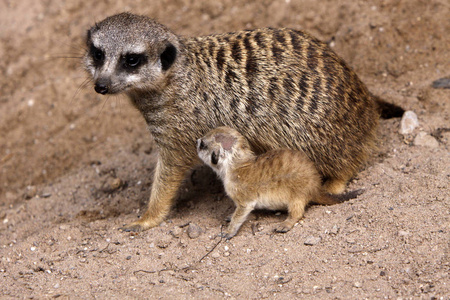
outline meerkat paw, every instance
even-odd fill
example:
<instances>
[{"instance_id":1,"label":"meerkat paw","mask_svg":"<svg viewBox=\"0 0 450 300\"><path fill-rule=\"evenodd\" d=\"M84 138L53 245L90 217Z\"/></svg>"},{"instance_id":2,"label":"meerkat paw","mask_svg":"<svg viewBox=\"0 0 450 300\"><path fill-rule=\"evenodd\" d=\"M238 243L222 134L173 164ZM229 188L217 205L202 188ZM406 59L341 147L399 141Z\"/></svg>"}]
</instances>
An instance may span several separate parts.
<instances>
[{"instance_id":1,"label":"meerkat paw","mask_svg":"<svg viewBox=\"0 0 450 300\"><path fill-rule=\"evenodd\" d=\"M234 234L227 232L222 232L224 233L219 233L219 235L218 236L227 240L230 240L232 238L237 234L235 232Z\"/></svg>"},{"instance_id":2,"label":"meerkat paw","mask_svg":"<svg viewBox=\"0 0 450 300\"><path fill-rule=\"evenodd\" d=\"M142 220L139 220L132 223L126 225L118 229L121 231L126 232L140 232L145 231L149 229L158 225L159 224L152 224L152 222L150 222Z\"/></svg>"},{"instance_id":3,"label":"meerkat paw","mask_svg":"<svg viewBox=\"0 0 450 300\"><path fill-rule=\"evenodd\" d=\"M293 228L294 224L283 222L274 227L274 231L278 233L285 233L289 231Z\"/></svg>"},{"instance_id":4,"label":"meerkat paw","mask_svg":"<svg viewBox=\"0 0 450 300\"><path fill-rule=\"evenodd\" d=\"M229 215L225 218L225 220L228 224L229 222L230 224L233 214L231 214Z\"/></svg>"}]
</instances>

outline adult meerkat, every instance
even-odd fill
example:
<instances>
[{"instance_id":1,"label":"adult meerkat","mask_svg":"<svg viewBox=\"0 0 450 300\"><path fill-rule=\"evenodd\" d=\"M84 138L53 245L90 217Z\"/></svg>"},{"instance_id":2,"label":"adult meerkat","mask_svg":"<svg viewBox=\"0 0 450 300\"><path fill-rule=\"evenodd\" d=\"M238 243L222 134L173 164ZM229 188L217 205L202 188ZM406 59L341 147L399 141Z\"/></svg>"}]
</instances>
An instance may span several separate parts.
<instances>
[{"instance_id":1,"label":"adult meerkat","mask_svg":"<svg viewBox=\"0 0 450 300\"><path fill-rule=\"evenodd\" d=\"M202 138L197 140L197 149L199 158L214 170L222 181L226 192L236 205L236 209L231 218L225 237L229 239L235 235L252 210L257 209L288 210L288 218L273 229L277 232L287 232L302 218L307 204L311 202L327 205L336 204L357 196L360 191L350 193L344 197L328 195L322 185L321 177L314 165L302 151L286 149L271 150L258 156L252 151L249 143L239 132L228 127L220 127L209 132Z\"/></svg>"},{"instance_id":2,"label":"adult meerkat","mask_svg":"<svg viewBox=\"0 0 450 300\"><path fill-rule=\"evenodd\" d=\"M377 102L357 76L326 44L300 30L268 28L189 38L178 36L166 27L147 17L126 13L122 13L107 18L93 26L87 34L84 64L95 85L95 91L101 94L125 93L144 117L159 151L159 156L147 210L141 219L123 228L129 231L141 231L158 225L168 214L178 189L187 171L199 162L196 151L195 141L212 129L221 126L233 127L244 134L254 151L259 154L272 149L285 148L302 150L314 164L325 181L325 187L331 193L339 193L344 190L347 182L357 171L374 145L376 129L380 115ZM404 111L393 105L399 115Z\"/></svg>"}]
</instances>

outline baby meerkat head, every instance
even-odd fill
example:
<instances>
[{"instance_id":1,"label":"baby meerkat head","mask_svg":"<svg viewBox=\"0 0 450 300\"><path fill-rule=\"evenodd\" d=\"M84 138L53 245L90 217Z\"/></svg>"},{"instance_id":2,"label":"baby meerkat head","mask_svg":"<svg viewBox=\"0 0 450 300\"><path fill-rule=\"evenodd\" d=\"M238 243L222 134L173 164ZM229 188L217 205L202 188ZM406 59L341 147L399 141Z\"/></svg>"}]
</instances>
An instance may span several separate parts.
<instances>
[{"instance_id":1,"label":"baby meerkat head","mask_svg":"<svg viewBox=\"0 0 450 300\"><path fill-rule=\"evenodd\" d=\"M235 159L244 158L249 155L253 155L248 142L240 133L233 129L228 127L218 127L205 135L204 137L197 140L197 151L200 158L204 163L208 165L221 176L233 164Z\"/></svg>"},{"instance_id":2,"label":"baby meerkat head","mask_svg":"<svg viewBox=\"0 0 450 300\"><path fill-rule=\"evenodd\" d=\"M173 65L177 60L179 52L179 41L176 35L164 26L149 18L128 13L122 13L107 18L94 26L88 31L86 40L87 50L83 62L86 70L91 75L95 85L95 92L102 94L113 94L138 90L152 91L164 84Z\"/></svg>"}]
</instances>

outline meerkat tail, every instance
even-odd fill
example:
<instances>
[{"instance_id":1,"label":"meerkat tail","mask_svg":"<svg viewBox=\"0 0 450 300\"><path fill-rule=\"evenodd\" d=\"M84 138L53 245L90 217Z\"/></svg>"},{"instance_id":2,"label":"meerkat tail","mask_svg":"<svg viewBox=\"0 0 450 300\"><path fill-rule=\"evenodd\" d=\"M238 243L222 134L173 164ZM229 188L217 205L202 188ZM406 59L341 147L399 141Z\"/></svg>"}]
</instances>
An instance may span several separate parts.
<instances>
[{"instance_id":1,"label":"meerkat tail","mask_svg":"<svg viewBox=\"0 0 450 300\"><path fill-rule=\"evenodd\" d=\"M373 98L377 105L378 111L380 115L381 118L386 119L402 117L402 116L405 111L403 108L397 105L387 102L379 97L372 94L371 94Z\"/></svg>"},{"instance_id":2,"label":"meerkat tail","mask_svg":"<svg viewBox=\"0 0 450 300\"><path fill-rule=\"evenodd\" d=\"M345 193L344 193L337 195L333 195L326 193L324 193L313 201L315 203L323 205L331 205L341 203L355 198L360 195L364 192L364 189L358 189L353 191L352 191Z\"/></svg>"}]
</instances>

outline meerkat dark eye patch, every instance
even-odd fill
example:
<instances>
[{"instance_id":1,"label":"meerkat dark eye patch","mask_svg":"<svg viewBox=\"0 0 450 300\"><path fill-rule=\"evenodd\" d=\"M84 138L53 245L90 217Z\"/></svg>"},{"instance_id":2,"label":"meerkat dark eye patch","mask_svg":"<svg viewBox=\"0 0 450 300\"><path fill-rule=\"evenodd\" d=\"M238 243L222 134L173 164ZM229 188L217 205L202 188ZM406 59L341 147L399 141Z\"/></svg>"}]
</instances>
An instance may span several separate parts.
<instances>
[{"instance_id":1,"label":"meerkat dark eye patch","mask_svg":"<svg viewBox=\"0 0 450 300\"><path fill-rule=\"evenodd\" d=\"M146 57L144 54L140 54L130 53L128 54L126 54L124 58L123 56L123 64L124 68L128 70L132 70L136 69L140 66L144 64L146 61Z\"/></svg>"},{"instance_id":2,"label":"meerkat dark eye patch","mask_svg":"<svg viewBox=\"0 0 450 300\"><path fill-rule=\"evenodd\" d=\"M219 157L214 150L211 155L211 163L215 165L217 165Z\"/></svg>"},{"instance_id":3,"label":"meerkat dark eye patch","mask_svg":"<svg viewBox=\"0 0 450 300\"><path fill-rule=\"evenodd\" d=\"M96 66L100 66L103 64L105 57L105 55L103 51L93 45L91 45L90 50L90 54L92 58L95 65Z\"/></svg>"},{"instance_id":4,"label":"meerkat dark eye patch","mask_svg":"<svg viewBox=\"0 0 450 300\"><path fill-rule=\"evenodd\" d=\"M169 43L164 51L161 53L160 58L163 71L165 71L169 69L173 64L177 56L177 50L175 46Z\"/></svg>"}]
</instances>

